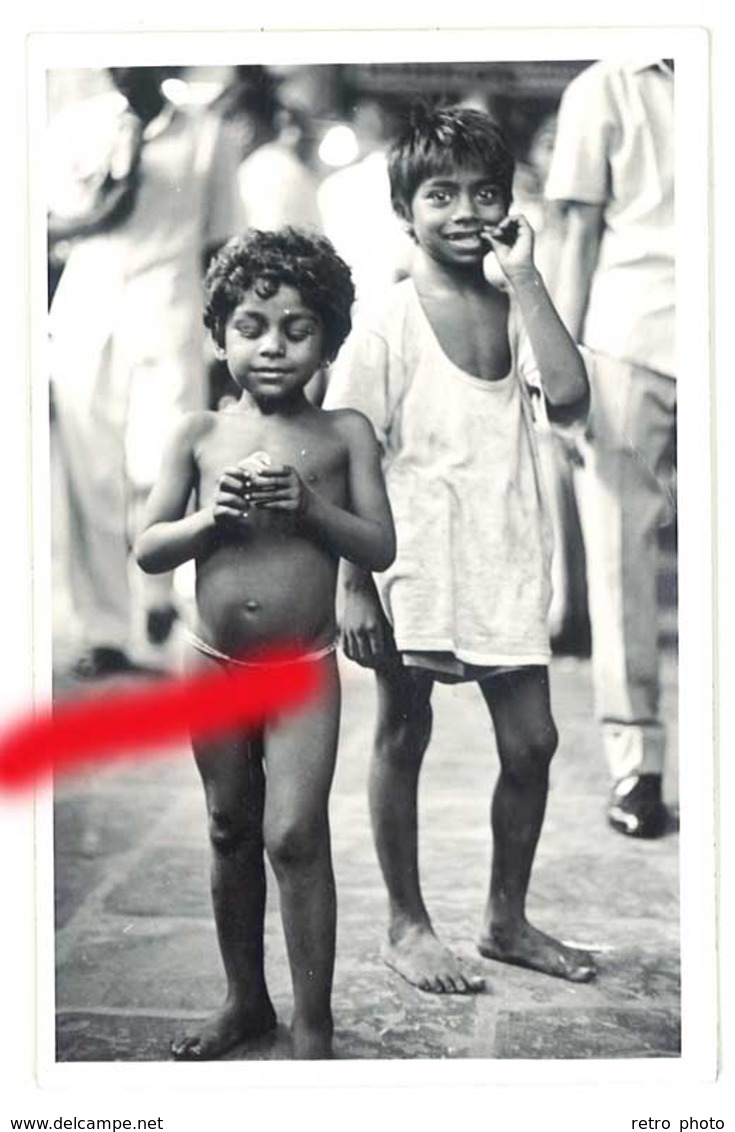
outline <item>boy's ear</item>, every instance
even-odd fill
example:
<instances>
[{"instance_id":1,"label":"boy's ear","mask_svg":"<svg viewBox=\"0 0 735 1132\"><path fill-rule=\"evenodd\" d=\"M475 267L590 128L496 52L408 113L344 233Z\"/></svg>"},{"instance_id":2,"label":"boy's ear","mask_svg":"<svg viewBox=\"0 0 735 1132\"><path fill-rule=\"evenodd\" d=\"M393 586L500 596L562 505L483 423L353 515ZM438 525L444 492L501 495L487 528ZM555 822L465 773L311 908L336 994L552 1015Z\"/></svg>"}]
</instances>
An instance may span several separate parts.
<instances>
[{"instance_id":1,"label":"boy's ear","mask_svg":"<svg viewBox=\"0 0 735 1132\"><path fill-rule=\"evenodd\" d=\"M415 240L415 235L413 223L410 210L402 201L393 198L392 203L393 209L400 221L402 227L411 239Z\"/></svg>"},{"instance_id":2,"label":"boy's ear","mask_svg":"<svg viewBox=\"0 0 735 1132\"><path fill-rule=\"evenodd\" d=\"M226 356L227 358L225 347L219 343L215 340L213 344L215 358L220 361L226 361Z\"/></svg>"}]
</instances>

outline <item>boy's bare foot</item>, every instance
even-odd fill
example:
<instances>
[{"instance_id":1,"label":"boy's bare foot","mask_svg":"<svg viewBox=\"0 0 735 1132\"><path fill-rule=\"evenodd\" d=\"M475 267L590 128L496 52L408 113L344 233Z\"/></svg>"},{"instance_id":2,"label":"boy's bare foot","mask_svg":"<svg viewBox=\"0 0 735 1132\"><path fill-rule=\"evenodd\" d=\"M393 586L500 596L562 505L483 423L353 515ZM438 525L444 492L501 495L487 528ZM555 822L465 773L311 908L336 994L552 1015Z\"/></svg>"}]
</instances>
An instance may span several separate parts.
<instances>
[{"instance_id":1,"label":"boy's bare foot","mask_svg":"<svg viewBox=\"0 0 735 1132\"><path fill-rule=\"evenodd\" d=\"M386 941L381 952L384 962L410 983L425 992L468 994L482 992L485 988L485 978L465 974L459 961L449 949L442 944L430 928L411 927L398 938Z\"/></svg>"},{"instance_id":2,"label":"boy's bare foot","mask_svg":"<svg viewBox=\"0 0 735 1132\"><path fill-rule=\"evenodd\" d=\"M239 1007L227 1004L221 1010L202 1023L197 1032L186 1036L171 1043L171 1049L174 1059L202 1061L219 1058L241 1043L265 1036L276 1029L276 1014L270 1002L266 1001L261 1009L244 1011Z\"/></svg>"},{"instance_id":3,"label":"boy's bare foot","mask_svg":"<svg viewBox=\"0 0 735 1132\"><path fill-rule=\"evenodd\" d=\"M522 923L518 928L511 930L492 928L490 934L479 941L478 948L481 955L487 958L524 967L574 982L587 982L596 976L596 967L592 956L583 950L570 947L526 923Z\"/></svg>"}]
</instances>

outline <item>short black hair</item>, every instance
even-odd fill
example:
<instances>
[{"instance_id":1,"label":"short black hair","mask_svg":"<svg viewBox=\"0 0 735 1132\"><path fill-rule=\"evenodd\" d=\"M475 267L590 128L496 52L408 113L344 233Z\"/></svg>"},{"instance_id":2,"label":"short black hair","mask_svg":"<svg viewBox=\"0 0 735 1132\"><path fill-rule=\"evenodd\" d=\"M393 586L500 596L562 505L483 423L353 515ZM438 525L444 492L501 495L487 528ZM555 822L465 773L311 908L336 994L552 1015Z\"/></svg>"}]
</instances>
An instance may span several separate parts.
<instances>
[{"instance_id":1,"label":"short black hair","mask_svg":"<svg viewBox=\"0 0 735 1132\"><path fill-rule=\"evenodd\" d=\"M277 231L251 229L227 242L212 259L205 277L204 323L218 345L223 346L226 321L248 291L256 285L263 298L275 294L281 285L291 286L297 290L306 306L319 316L324 328L324 349L326 362L334 359L351 328L351 310L355 295L350 269L325 237L293 227L286 227Z\"/></svg>"},{"instance_id":2,"label":"short black hair","mask_svg":"<svg viewBox=\"0 0 735 1132\"><path fill-rule=\"evenodd\" d=\"M404 216L408 213L419 185L427 179L455 169L476 166L484 170L490 179L497 183L505 199L506 207L511 203L515 160L498 125L488 114L476 109L458 106L430 107L418 102L413 108L406 124L388 149L388 165L392 200L395 211Z\"/></svg>"}]
</instances>

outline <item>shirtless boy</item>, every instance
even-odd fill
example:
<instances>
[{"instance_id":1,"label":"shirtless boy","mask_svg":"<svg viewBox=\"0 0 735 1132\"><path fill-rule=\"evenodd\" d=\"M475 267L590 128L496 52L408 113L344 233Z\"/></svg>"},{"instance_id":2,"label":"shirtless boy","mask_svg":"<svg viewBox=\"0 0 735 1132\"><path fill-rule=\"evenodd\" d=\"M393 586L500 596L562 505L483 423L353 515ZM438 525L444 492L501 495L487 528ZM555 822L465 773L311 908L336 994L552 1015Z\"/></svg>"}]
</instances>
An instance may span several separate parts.
<instances>
[{"instance_id":1,"label":"shirtless boy","mask_svg":"<svg viewBox=\"0 0 735 1132\"><path fill-rule=\"evenodd\" d=\"M370 424L358 411L321 411L305 398L304 387L319 367L334 358L349 329L353 291L349 270L326 240L289 229L276 233L255 231L231 241L213 261L206 278L205 323L242 396L230 411L192 413L183 418L171 439L136 548L138 563L148 572L168 571L191 559L195 560L197 624L191 637L193 663L202 668L245 664L250 653L280 645L294 646L325 668L320 696L298 712L271 721L257 734L227 734L215 741L193 740L194 756L203 781L209 819L214 913L227 983L226 1003L210 1021L172 1045L178 1059L210 1059L275 1027L275 1015L265 982L263 962L266 851L277 879L294 993L292 1032L295 1058L329 1058L333 1027L330 1002L335 950L336 904L328 822L328 798L334 770L341 695L334 649L336 630L334 602L339 558L377 572L391 564L395 550L393 526L381 472L379 450Z\"/></svg>"}]
</instances>

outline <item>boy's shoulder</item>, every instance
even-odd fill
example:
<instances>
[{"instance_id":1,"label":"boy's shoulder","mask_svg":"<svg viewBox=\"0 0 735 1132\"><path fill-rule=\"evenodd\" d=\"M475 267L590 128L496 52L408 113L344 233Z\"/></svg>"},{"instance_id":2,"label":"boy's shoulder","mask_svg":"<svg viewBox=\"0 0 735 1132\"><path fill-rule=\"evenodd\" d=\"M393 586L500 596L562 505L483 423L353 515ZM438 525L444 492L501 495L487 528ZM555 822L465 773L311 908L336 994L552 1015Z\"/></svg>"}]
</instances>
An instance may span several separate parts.
<instances>
[{"instance_id":1,"label":"boy's shoulder","mask_svg":"<svg viewBox=\"0 0 735 1132\"><path fill-rule=\"evenodd\" d=\"M353 408L326 408L321 410L328 423L347 443L360 442L368 435L372 436L374 432L373 427L368 417L362 412Z\"/></svg>"},{"instance_id":2,"label":"boy's shoulder","mask_svg":"<svg viewBox=\"0 0 735 1132\"><path fill-rule=\"evenodd\" d=\"M172 432L172 440L183 446L192 446L212 431L217 422L218 416L217 412L210 410L196 410L182 413L175 423Z\"/></svg>"}]
</instances>

